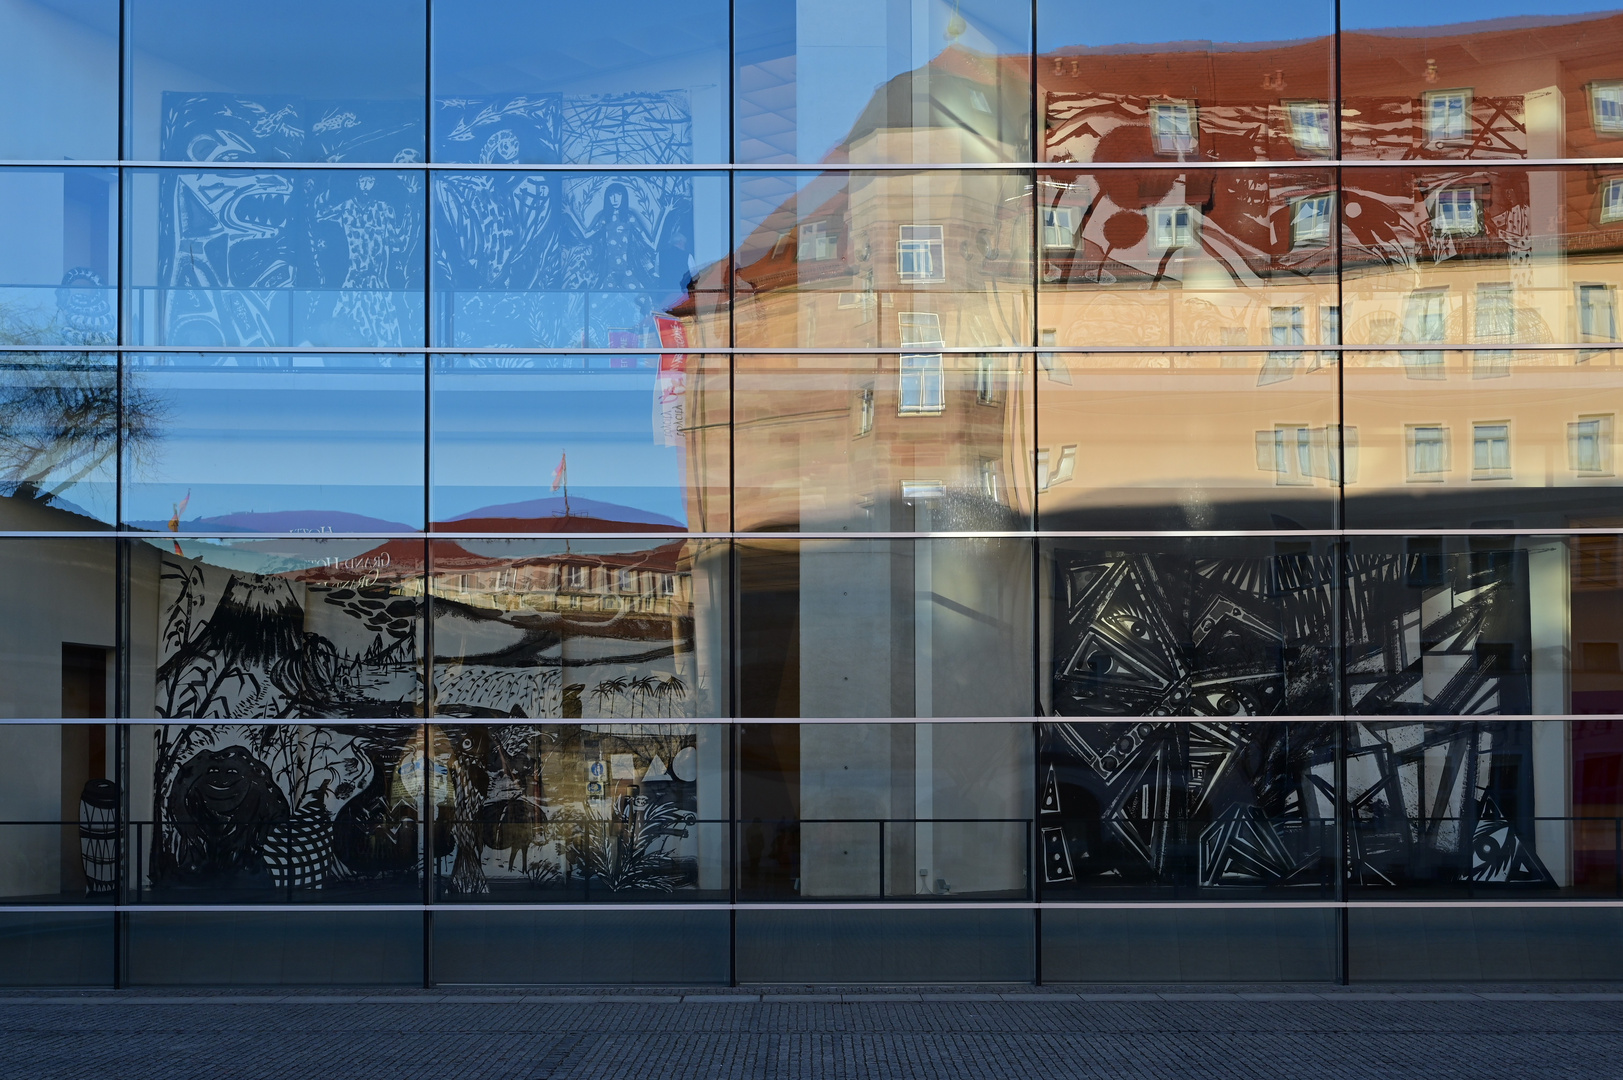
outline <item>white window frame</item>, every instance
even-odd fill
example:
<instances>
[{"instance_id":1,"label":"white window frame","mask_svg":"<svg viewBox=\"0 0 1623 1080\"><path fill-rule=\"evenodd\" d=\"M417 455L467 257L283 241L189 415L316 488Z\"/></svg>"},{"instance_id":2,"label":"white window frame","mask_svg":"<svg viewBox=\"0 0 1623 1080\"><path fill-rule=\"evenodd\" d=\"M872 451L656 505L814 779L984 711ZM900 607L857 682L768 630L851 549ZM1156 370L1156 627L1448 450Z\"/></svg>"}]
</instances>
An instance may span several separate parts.
<instances>
[{"instance_id":1,"label":"white window frame","mask_svg":"<svg viewBox=\"0 0 1623 1080\"><path fill-rule=\"evenodd\" d=\"M976 399L978 404L992 406L999 404L1001 399L999 373L997 358L992 355L981 355L974 358Z\"/></svg>"},{"instance_id":2,"label":"white window frame","mask_svg":"<svg viewBox=\"0 0 1623 1080\"><path fill-rule=\"evenodd\" d=\"M1579 282L1574 284L1576 303L1576 326L1581 341L1616 341L1616 292L1609 284ZM1595 303L1596 298L1602 300L1599 304Z\"/></svg>"},{"instance_id":3,"label":"white window frame","mask_svg":"<svg viewBox=\"0 0 1623 1080\"><path fill-rule=\"evenodd\" d=\"M1422 98L1422 120L1426 142L1456 142L1471 138L1473 93L1471 88L1456 88L1452 89L1426 92ZM1454 102L1458 103L1458 109L1449 107ZM1439 113L1439 104L1444 108Z\"/></svg>"},{"instance_id":4,"label":"white window frame","mask_svg":"<svg viewBox=\"0 0 1623 1080\"><path fill-rule=\"evenodd\" d=\"M1291 247L1296 248L1328 246L1334 230L1335 211L1334 194L1324 193L1290 200L1290 213Z\"/></svg>"},{"instance_id":5,"label":"white window frame","mask_svg":"<svg viewBox=\"0 0 1623 1080\"><path fill-rule=\"evenodd\" d=\"M926 353L902 353L899 358L898 385L898 415L938 415L945 410L945 382L943 356L938 352ZM944 347L939 314L931 312L899 312L900 343L904 346L927 346Z\"/></svg>"},{"instance_id":6,"label":"white window frame","mask_svg":"<svg viewBox=\"0 0 1623 1080\"><path fill-rule=\"evenodd\" d=\"M838 232L829 230L826 222L819 221L802 224L799 228L797 248L797 261L826 261L838 258Z\"/></svg>"},{"instance_id":7,"label":"white window frame","mask_svg":"<svg viewBox=\"0 0 1623 1080\"><path fill-rule=\"evenodd\" d=\"M904 224L899 226L899 237L897 243L897 274L900 281L914 283L937 283L945 281L945 249L944 226L929 224Z\"/></svg>"},{"instance_id":8,"label":"white window frame","mask_svg":"<svg viewBox=\"0 0 1623 1080\"><path fill-rule=\"evenodd\" d=\"M1410 424L1405 426L1405 446L1406 480L1410 482L1443 482L1451 469L1450 430L1444 423L1425 424ZM1421 461L1422 435L1425 447L1436 449L1437 459Z\"/></svg>"},{"instance_id":9,"label":"white window frame","mask_svg":"<svg viewBox=\"0 0 1623 1080\"><path fill-rule=\"evenodd\" d=\"M1043 219L1042 240L1044 249L1074 250L1076 244L1074 230L1075 212L1073 207L1047 207L1042 210Z\"/></svg>"},{"instance_id":10,"label":"white window frame","mask_svg":"<svg viewBox=\"0 0 1623 1080\"><path fill-rule=\"evenodd\" d=\"M1194 242L1197 218L1195 208L1185 204L1150 207L1150 242L1157 249L1174 249L1189 246Z\"/></svg>"},{"instance_id":11,"label":"white window frame","mask_svg":"<svg viewBox=\"0 0 1623 1080\"><path fill-rule=\"evenodd\" d=\"M1157 154L1180 156L1194 152L1198 144L1198 108L1192 100L1183 99L1151 102L1147 108L1149 122L1154 150Z\"/></svg>"},{"instance_id":12,"label":"white window frame","mask_svg":"<svg viewBox=\"0 0 1623 1080\"><path fill-rule=\"evenodd\" d=\"M1602 182L1600 192L1599 222L1606 225L1623 221L1623 176L1606 177Z\"/></svg>"},{"instance_id":13,"label":"white window frame","mask_svg":"<svg viewBox=\"0 0 1623 1080\"><path fill-rule=\"evenodd\" d=\"M1292 144L1298 152L1328 157L1332 149L1333 126L1329 102L1314 100L1286 102Z\"/></svg>"},{"instance_id":14,"label":"white window frame","mask_svg":"<svg viewBox=\"0 0 1623 1080\"><path fill-rule=\"evenodd\" d=\"M863 385L858 388L857 395L857 429L854 437L862 437L872 432L875 420L875 388L871 385Z\"/></svg>"},{"instance_id":15,"label":"white window frame","mask_svg":"<svg viewBox=\"0 0 1623 1080\"><path fill-rule=\"evenodd\" d=\"M1606 477L1614 474L1613 432L1615 425L1615 414L1601 414L1581 415L1578 420L1567 425L1568 439L1569 469L1581 477ZM1586 438L1593 441L1593 456L1587 461L1583 443Z\"/></svg>"},{"instance_id":16,"label":"white window frame","mask_svg":"<svg viewBox=\"0 0 1623 1080\"><path fill-rule=\"evenodd\" d=\"M1509 420L1480 421L1472 423L1472 480L1491 480L1510 479L1512 474L1511 455L1511 424ZM1483 448L1487 447L1487 460L1484 464ZM1502 460L1494 460L1502 454Z\"/></svg>"},{"instance_id":17,"label":"white window frame","mask_svg":"<svg viewBox=\"0 0 1623 1080\"><path fill-rule=\"evenodd\" d=\"M1446 286L1412 290L1405 299L1400 338L1403 344L1420 344L1441 343L1447 341L1448 302L1449 294ZM1439 380L1447 378L1442 350L1433 349L1420 351L1404 350L1401 355L1407 379Z\"/></svg>"},{"instance_id":18,"label":"white window frame","mask_svg":"<svg viewBox=\"0 0 1623 1080\"><path fill-rule=\"evenodd\" d=\"M1476 188L1468 186L1449 186L1433 193L1432 222L1433 231L1439 235L1454 236L1470 236L1479 234L1482 229L1482 198Z\"/></svg>"},{"instance_id":19,"label":"white window frame","mask_svg":"<svg viewBox=\"0 0 1623 1080\"><path fill-rule=\"evenodd\" d=\"M1623 81L1594 81L1588 85L1592 126L1597 135L1623 135Z\"/></svg>"}]
</instances>

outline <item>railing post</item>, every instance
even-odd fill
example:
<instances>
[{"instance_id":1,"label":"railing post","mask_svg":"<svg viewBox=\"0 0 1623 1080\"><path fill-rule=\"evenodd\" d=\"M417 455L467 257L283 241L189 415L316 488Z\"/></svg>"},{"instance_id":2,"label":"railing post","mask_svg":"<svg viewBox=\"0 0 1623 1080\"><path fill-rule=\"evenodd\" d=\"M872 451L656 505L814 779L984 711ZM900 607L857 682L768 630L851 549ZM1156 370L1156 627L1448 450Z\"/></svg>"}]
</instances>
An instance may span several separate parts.
<instances>
[{"instance_id":1,"label":"railing post","mask_svg":"<svg viewBox=\"0 0 1623 1080\"><path fill-rule=\"evenodd\" d=\"M880 899L885 899L887 891L886 866L886 819L877 819L879 828L879 884L878 895Z\"/></svg>"}]
</instances>

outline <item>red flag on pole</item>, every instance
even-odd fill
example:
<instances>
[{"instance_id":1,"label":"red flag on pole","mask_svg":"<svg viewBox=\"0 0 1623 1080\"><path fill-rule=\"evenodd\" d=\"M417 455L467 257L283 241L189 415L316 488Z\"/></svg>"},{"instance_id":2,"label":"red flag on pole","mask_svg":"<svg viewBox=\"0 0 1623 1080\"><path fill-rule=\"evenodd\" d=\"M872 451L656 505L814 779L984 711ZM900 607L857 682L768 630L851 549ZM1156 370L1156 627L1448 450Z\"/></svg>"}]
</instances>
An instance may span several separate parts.
<instances>
[{"instance_id":1,"label":"red flag on pole","mask_svg":"<svg viewBox=\"0 0 1623 1080\"><path fill-rule=\"evenodd\" d=\"M551 491L557 491L560 487L566 483L567 477L566 453L560 455L560 460L554 472L551 487Z\"/></svg>"}]
</instances>

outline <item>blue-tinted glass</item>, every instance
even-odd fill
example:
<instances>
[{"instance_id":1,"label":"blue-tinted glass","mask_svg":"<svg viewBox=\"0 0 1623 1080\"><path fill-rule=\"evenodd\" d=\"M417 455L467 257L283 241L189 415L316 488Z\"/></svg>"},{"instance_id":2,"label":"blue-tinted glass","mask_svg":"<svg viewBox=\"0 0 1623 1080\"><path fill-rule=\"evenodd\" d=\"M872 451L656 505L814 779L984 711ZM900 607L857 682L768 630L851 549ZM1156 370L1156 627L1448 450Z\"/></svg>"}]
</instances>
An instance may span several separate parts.
<instances>
[{"instance_id":1,"label":"blue-tinted glass","mask_svg":"<svg viewBox=\"0 0 1623 1080\"><path fill-rule=\"evenodd\" d=\"M702 269L725 264L727 237L725 180L710 174L637 172L624 174L495 172L434 174L434 344L468 348L519 347L644 347L662 344L725 343L725 281L713 273L699 283Z\"/></svg>"},{"instance_id":2,"label":"blue-tinted glass","mask_svg":"<svg viewBox=\"0 0 1623 1080\"><path fill-rule=\"evenodd\" d=\"M114 521L119 396L115 355L71 352L0 353L0 528L11 530L78 530L97 527ZM150 436L155 403L141 386L129 386L124 401L126 446L142 447Z\"/></svg>"},{"instance_id":3,"label":"blue-tinted glass","mask_svg":"<svg viewBox=\"0 0 1623 1080\"><path fill-rule=\"evenodd\" d=\"M116 170L82 167L78 169L0 169L0 345L96 345L116 342Z\"/></svg>"},{"instance_id":4,"label":"blue-tinted glass","mask_svg":"<svg viewBox=\"0 0 1623 1080\"><path fill-rule=\"evenodd\" d=\"M381 170L202 171L160 170L131 174L127 204L127 249L132 282L125 342L144 345L389 347L422 345L423 220L425 179L422 173Z\"/></svg>"},{"instance_id":5,"label":"blue-tinted glass","mask_svg":"<svg viewBox=\"0 0 1623 1080\"><path fill-rule=\"evenodd\" d=\"M761 163L1018 161L1030 158L1031 96L1029 58L1031 34L1029 5L991 0L926 4L905 0L737 0L736 161Z\"/></svg>"},{"instance_id":6,"label":"blue-tinted glass","mask_svg":"<svg viewBox=\"0 0 1623 1080\"><path fill-rule=\"evenodd\" d=\"M566 3L561 0L460 0L436 3L433 10L433 140L435 160L484 164L531 163L669 164L726 162L728 10L727 0L700 0L675 6L656 0L624 0L609 7Z\"/></svg>"},{"instance_id":7,"label":"blue-tinted glass","mask_svg":"<svg viewBox=\"0 0 1623 1080\"><path fill-rule=\"evenodd\" d=\"M119 0L8 0L0 6L0 159L112 159L118 156L118 64Z\"/></svg>"},{"instance_id":8,"label":"blue-tinted glass","mask_svg":"<svg viewBox=\"0 0 1623 1080\"><path fill-rule=\"evenodd\" d=\"M1040 161L1283 160L1332 156L1331 111L1335 7L1331 0L1250 0L1221 4L1203 0L1180 0L1155 6L1152 15L1134 6L1078 4L1071 0L1038 0L1036 70L1041 111Z\"/></svg>"},{"instance_id":9,"label":"blue-tinted glass","mask_svg":"<svg viewBox=\"0 0 1623 1080\"><path fill-rule=\"evenodd\" d=\"M433 391L433 519L435 529L454 532L711 531L727 528L727 363L688 354L644 354L629 356L444 357L436 360Z\"/></svg>"},{"instance_id":10,"label":"blue-tinted glass","mask_svg":"<svg viewBox=\"0 0 1623 1080\"><path fill-rule=\"evenodd\" d=\"M421 357L179 354L128 357L125 390L140 392L152 409L146 439L125 448L123 516L130 527L161 530L279 532L401 532L420 528L422 512L424 385Z\"/></svg>"},{"instance_id":11,"label":"blue-tinted glass","mask_svg":"<svg viewBox=\"0 0 1623 1080\"><path fill-rule=\"evenodd\" d=\"M424 0L289 0L266 6L215 3L210 0L128 0L129 51L128 156L143 160L247 161L419 161L424 155L426 10Z\"/></svg>"}]
</instances>

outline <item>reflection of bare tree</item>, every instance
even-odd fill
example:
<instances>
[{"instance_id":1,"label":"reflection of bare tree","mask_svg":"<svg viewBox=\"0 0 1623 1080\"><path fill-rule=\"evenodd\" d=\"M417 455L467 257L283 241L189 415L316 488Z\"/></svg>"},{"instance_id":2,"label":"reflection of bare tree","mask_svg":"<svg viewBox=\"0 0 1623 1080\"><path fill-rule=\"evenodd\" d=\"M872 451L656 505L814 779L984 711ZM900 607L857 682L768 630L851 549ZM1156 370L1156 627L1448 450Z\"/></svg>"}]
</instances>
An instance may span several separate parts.
<instances>
[{"instance_id":1,"label":"reflection of bare tree","mask_svg":"<svg viewBox=\"0 0 1623 1080\"><path fill-rule=\"evenodd\" d=\"M0 493L48 503L107 464L119 450L120 386L112 359L87 353L14 354L5 363L0 385ZM123 445L127 460L138 467L151 450L166 417L160 400L127 372L122 390ZM0 335L0 345L11 344L4 335Z\"/></svg>"}]
</instances>

